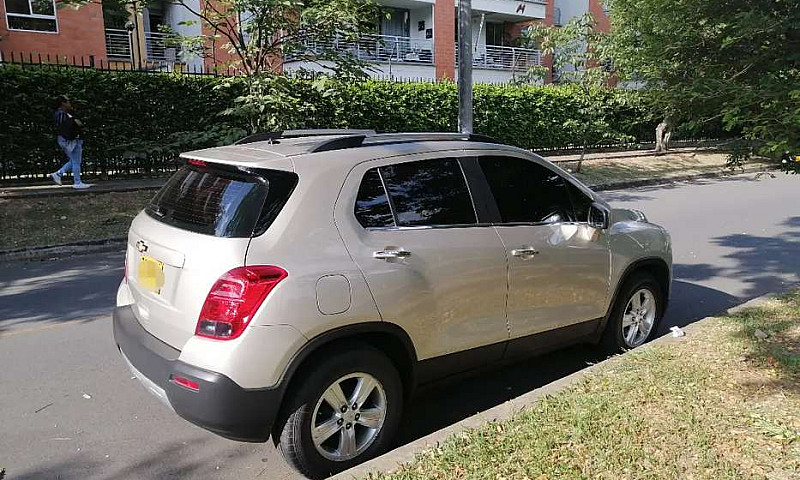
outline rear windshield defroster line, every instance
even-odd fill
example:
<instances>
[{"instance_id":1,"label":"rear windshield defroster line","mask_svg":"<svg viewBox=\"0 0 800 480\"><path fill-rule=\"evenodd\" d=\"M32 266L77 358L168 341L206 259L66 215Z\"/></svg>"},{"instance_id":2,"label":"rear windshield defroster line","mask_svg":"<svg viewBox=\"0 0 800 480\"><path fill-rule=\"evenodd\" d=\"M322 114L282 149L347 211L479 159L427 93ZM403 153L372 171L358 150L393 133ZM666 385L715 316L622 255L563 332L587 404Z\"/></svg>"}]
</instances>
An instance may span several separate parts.
<instances>
[{"instance_id":1,"label":"rear windshield defroster line","mask_svg":"<svg viewBox=\"0 0 800 480\"><path fill-rule=\"evenodd\" d=\"M146 213L156 220L187 231L226 238L245 238L264 233L287 201L297 182L297 176L292 173L272 170L240 171L234 168L209 165L185 165L171 177L145 209Z\"/></svg>"}]
</instances>

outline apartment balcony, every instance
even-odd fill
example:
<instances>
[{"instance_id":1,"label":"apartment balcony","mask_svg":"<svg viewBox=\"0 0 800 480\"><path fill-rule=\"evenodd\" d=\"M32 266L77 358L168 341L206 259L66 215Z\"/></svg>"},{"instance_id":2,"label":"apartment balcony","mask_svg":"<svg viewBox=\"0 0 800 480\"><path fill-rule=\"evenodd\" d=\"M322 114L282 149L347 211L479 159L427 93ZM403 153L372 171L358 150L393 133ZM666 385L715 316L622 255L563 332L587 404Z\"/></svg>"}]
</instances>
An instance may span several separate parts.
<instances>
[{"instance_id":1,"label":"apartment balcony","mask_svg":"<svg viewBox=\"0 0 800 480\"><path fill-rule=\"evenodd\" d=\"M123 29L109 29L105 29L106 53L110 60L123 61L132 62L133 46L138 39L136 34ZM170 34L158 32L145 32L143 38L145 57L145 61L159 63L176 61L176 49L169 45Z\"/></svg>"},{"instance_id":2,"label":"apartment balcony","mask_svg":"<svg viewBox=\"0 0 800 480\"><path fill-rule=\"evenodd\" d=\"M105 29L106 53L109 59L114 60L125 60L130 61L132 52L131 43L131 38L128 31L123 29L109 29Z\"/></svg>"},{"instance_id":3,"label":"apartment balcony","mask_svg":"<svg viewBox=\"0 0 800 480\"><path fill-rule=\"evenodd\" d=\"M383 35L367 35L358 40L329 39L322 41L313 40L306 43L305 52L321 55L327 52L347 53L362 61L378 63L411 64L425 64L432 65L434 61L433 48L433 41L429 39L420 39L408 37Z\"/></svg>"},{"instance_id":4,"label":"apartment balcony","mask_svg":"<svg viewBox=\"0 0 800 480\"><path fill-rule=\"evenodd\" d=\"M477 45L473 53L473 68L480 69L497 70L519 72L524 72L534 66L541 65L541 54L539 50L516 47L488 45ZM456 56L458 60L458 48L456 47Z\"/></svg>"},{"instance_id":5,"label":"apartment balcony","mask_svg":"<svg viewBox=\"0 0 800 480\"><path fill-rule=\"evenodd\" d=\"M174 62L176 58L175 51L173 47L168 46L169 39L170 35L165 33L157 32L145 32L144 37L147 58L149 61L162 62L169 61Z\"/></svg>"}]
</instances>

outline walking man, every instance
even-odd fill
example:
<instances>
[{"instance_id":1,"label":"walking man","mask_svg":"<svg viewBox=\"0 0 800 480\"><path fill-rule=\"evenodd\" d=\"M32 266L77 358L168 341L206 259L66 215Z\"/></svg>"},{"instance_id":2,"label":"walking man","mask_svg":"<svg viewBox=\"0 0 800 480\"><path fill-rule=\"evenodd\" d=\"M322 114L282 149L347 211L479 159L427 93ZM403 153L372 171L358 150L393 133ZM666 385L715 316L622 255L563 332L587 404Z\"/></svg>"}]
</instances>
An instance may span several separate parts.
<instances>
[{"instance_id":1,"label":"walking man","mask_svg":"<svg viewBox=\"0 0 800 480\"><path fill-rule=\"evenodd\" d=\"M82 156L82 142L81 135L82 123L74 115L74 109L68 96L64 95L59 95L56 99L56 110L54 116L57 133L57 141L59 145L68 157L68 161L58 171L49 175L60 186L62 183L62 176L71 171L73 175L73 188L78 189L86 189L92 185L81 182L80 172Z\"/></svg>"}]
</instances>

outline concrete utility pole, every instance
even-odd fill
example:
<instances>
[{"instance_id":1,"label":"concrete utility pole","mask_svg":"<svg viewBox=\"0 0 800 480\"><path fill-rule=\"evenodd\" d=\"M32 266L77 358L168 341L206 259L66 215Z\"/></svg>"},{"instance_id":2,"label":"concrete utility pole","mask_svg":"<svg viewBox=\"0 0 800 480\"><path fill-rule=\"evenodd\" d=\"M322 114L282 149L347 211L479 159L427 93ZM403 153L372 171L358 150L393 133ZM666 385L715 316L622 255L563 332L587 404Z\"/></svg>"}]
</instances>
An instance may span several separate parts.
<instances>
[{"instance_id":1,"label":"concrete utility pole","mask_svg":"<svg viewBox=\"0 0 800 480\"><path fill-rule=\"evenodd\" d=\"M473 133L472 61L473 57L472 44L472 24L471 19L472 13L471 0L459 0L458 60L459 122L459 132L469 134Z\"/></svg>"}]
</instances>

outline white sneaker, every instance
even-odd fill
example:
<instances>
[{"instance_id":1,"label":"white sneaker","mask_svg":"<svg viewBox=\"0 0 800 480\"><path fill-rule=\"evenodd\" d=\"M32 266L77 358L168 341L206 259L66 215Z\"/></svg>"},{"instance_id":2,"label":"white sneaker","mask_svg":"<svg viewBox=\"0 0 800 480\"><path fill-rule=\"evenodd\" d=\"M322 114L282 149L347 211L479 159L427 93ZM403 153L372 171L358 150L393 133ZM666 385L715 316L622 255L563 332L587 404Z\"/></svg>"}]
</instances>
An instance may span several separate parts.
<instances>
[{"instance_id":1,"label":"white sneaker","mask_svg":"<svg viewBox=\"0 0 800 480\"><path fill-rule=\"evenodd\" d=\"M62 184L61 176L56 172L54 172L49 175L54 182L59 185L63 185Z\"/></svg>"},{"instance_id":2,"label":"white sneaker","mask_svg":"<svg viewBox=\"0 0 800 480\"><path fill-rule=\"evenodd\" d=\"M72 188L77 189L86 189L91 187L92 186L91 184L83 183L76 183L78 184L74 184Z\"/></svg>"}]
</instances>

